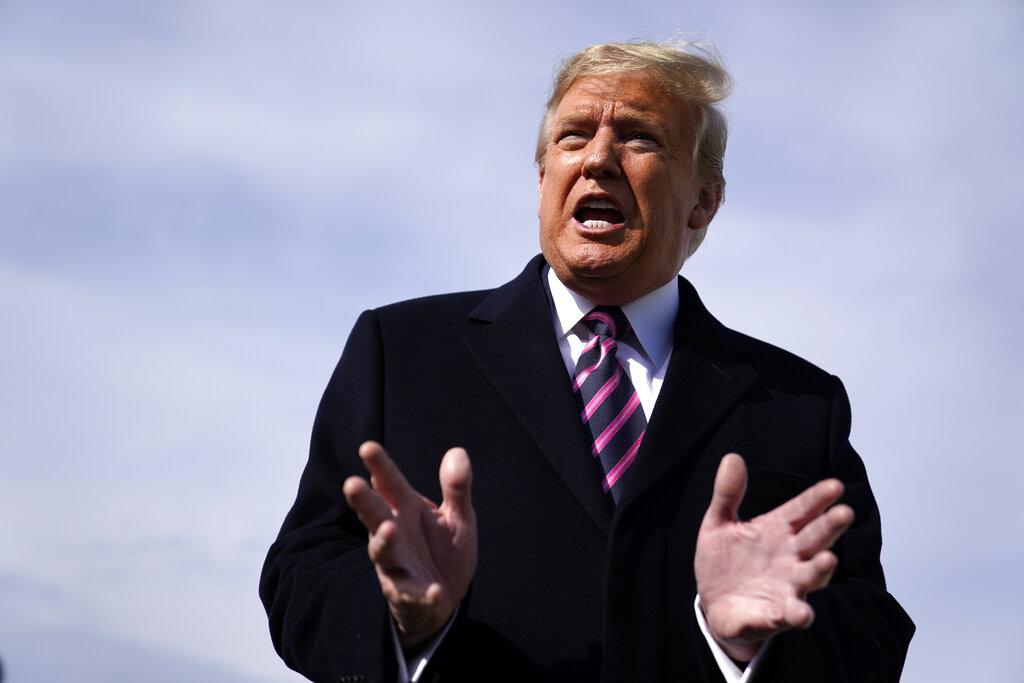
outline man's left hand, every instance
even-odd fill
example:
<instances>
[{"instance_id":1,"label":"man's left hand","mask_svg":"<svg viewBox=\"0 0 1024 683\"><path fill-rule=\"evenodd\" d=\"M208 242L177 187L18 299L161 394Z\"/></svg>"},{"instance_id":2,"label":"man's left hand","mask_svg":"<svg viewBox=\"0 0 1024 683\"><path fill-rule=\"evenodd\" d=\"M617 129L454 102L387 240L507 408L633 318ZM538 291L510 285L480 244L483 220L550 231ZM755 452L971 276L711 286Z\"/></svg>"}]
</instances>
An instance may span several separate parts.
<instances>
[{"instance_id":1,"label":"man's left hand","mask_svg":"<svg viewBox=\"0 0 1024 683\"><path fill-rule=\"evenodd\" d=\"M727 454L720 464L715 481L713 496L698 535L694 566L700 602L712 635L730 657L739 661L750 661L769 637L789 629L809 627L815 615L805 599L807 594L827 585L837 565L837 557L828 550L853 521L854 512L848 505L833 505L843 493L842 483L836 479L823 480L772 511L748 521L738 520L738 510L746 490L747 473L743 459L735 454Z\"/></svg>"}]
</instances>

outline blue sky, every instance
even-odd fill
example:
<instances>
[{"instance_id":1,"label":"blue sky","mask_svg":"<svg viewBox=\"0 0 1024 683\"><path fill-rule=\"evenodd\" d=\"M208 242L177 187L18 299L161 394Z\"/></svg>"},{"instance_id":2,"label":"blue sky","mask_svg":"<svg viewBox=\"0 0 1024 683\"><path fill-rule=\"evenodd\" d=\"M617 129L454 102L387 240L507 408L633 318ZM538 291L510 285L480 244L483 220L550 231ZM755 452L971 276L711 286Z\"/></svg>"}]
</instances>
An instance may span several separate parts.
<instances>
[{"instance_id":1,"label":"blue sky","mask_svg":"<svg viewBox=\"0 0 1024 683\"><path fill-rule=\"evenodd\" d=\"M844 378L854 409L853 441L866 461L882 511L889 586L919 624L904 680L1016 682L1024 677L1017 649L1024 640L1023 466L1012 436L1024 422L1019 351L1024 293L1017 267L1024 240L1019 212L1024 11L1019 2L709 3L508 3L499 8L474 4L97 0L0 3L0 362L0 606L0 654L11 682L157 680L282 682L297 680L273 654L256 591L260 563L295 492L316 404L353 321L361 309L420 294L492 286L511 278L537 250L532 143L556 60L591 42L699 33L715 41L738 82L729 110L728 199L700 251L684 268L713 312L729 325L792 350Z\"/></svg>"}]
</instances>

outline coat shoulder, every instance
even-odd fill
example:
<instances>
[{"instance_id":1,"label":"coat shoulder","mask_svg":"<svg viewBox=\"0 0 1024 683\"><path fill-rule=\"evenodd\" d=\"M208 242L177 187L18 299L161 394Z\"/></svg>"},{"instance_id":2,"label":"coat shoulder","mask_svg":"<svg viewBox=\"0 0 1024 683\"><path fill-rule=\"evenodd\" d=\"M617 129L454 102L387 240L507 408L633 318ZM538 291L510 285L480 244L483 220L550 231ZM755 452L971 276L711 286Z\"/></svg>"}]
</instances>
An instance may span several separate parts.
<instances>
[{"instance_id":1,"label":"coat shoulder","mask_svg":"<svg viewBox=\"0 0 1024 683\"><path fill-rule=\"evenodd\" d=\"M466 319L475 308L495 290L475 290L426 296L397 302L374 309L374 312L383 323L399 323L407 325L417 322L430 323L437 320L448 321L459 318Z\"/></svg>"},{"instance_id":2,"label":"coat shoulder","mask_svg":"<svg viewBox=\"0 0 1024 683\"><path fill-rule=\"evenodd\" d=\"M391 304L374 310L384 330L390 328L423 332L442 332L472 329L481 322L489 322L510 308L521 304L525 301L536 302L544 297L540 276L544 263L541 256L533 258L517 277L496 288L442 294L420 297Z\"/></svg>"},{"instance_id":3,"label":"coat shoulder","mask_svg":"<svg viewBox=\"0 0 1024 683\"><path fill-rule=\"evenodd\" d=\"M827 397L832 395L837 379L830 372L791 352L767 342L724 326L719 323L720 333L726 342L742 360L758 372L760 382L763 386L789 394L800 394Z\"/></svg>"},{"instance_id":4,"label":"coat shoulder","mask_svg":"<svg viewBox=\"0 0 1024 683\"><path fill-rule=\"evenodd\" d=\"M837 380L832 374L809 361L783 348L728 327L707 309L693 285L686 278L680 277L680 305L681 319L677 321L676 340L697 339L702 341L694 343L710 357L725 356L742 362L757 372L759 382L763 387L791 394L810 394L827 396L831 394Z\"/></svg>"}]
</instances>

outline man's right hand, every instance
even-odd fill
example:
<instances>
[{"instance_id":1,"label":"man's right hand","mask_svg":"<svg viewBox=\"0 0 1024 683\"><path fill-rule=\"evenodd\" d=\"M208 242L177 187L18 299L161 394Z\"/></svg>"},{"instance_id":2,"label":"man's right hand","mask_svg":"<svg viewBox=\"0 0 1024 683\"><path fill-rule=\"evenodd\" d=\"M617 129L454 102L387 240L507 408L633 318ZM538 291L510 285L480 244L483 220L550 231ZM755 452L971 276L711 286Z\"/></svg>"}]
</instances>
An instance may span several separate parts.
<instances>
[{"instance_id":1,"label":"man's right hand","mask_svg":"<svg viewBox=\"0 0 1024 683\"><path fill-rule=\"evenodd\" d=\"M356 513L369 533L368 550L395 623L403 649L409 651L435 634L446 624L465 595L477 566L477 524L470 498L472 474L468 454L461 448L450 449L442 459L439 475L443 501L440 507L414 490L380 444L368 440L360 446L359 454L371 476L370 483L360 477L350 477L343 483L343 492L348 504Z\"/></svg>"}]
</instances>

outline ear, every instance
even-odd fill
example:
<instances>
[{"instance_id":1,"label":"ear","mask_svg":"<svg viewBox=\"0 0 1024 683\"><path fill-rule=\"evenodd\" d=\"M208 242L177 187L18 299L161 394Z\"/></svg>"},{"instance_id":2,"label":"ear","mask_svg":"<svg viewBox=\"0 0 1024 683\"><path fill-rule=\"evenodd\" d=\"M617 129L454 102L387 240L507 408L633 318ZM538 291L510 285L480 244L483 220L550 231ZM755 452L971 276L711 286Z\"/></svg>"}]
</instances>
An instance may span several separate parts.
<instances>
[{"instance_id":1,"label":"ear","mask_svg":"<svg viewBox=\"0 0 1024 683\"><path fill-rule=\"evenodd\" d=\"M698 195L696 203L692 209L688 221L688 227L693 230L700 230L709 226L724 198L724 186L719 181L703 185Z\"/></svg>"},{"instance_id":2,"label":"ear","mask_svg":"<svg viewBox=\"0 0 1024 683\"><path fill-rule=\"evenodd\" d=\"M540 217L542 198L544 173L544 167L542 164L538 166L538 198L537 213L539 219Z\"/></svg>"}]
</instances>

